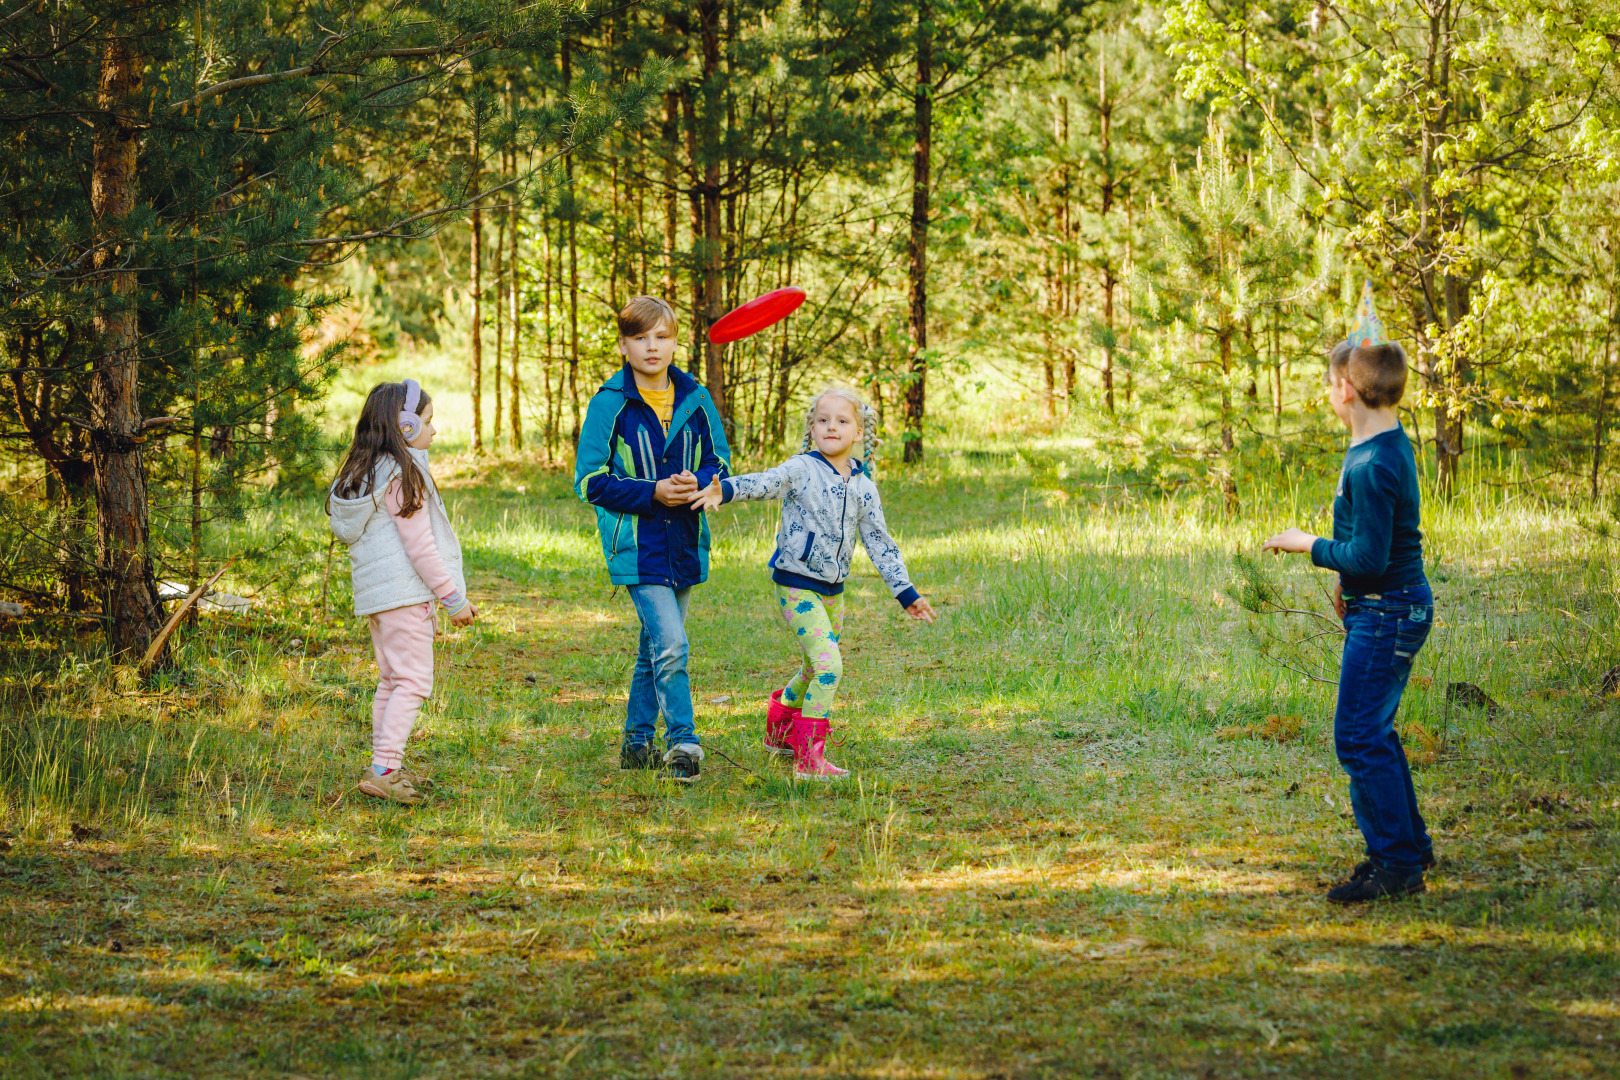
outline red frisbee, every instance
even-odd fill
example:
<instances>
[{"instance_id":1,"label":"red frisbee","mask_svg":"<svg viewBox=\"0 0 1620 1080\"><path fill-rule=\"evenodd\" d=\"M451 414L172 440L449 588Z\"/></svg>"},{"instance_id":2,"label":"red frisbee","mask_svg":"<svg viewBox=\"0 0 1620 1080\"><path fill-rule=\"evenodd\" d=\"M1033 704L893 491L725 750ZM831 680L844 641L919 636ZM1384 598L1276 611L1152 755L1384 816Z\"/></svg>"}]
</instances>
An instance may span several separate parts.
<instances>
[{"instance_id":1,"label":"red frisbee","mask_svg":"<svg viewBox=\"0 0 1620 1080\"><path fill-rule=\"evenodd\" d=\"M733 342L750 336L777 323L799 308L808 297L804 289L790 286L772 291L736 308L714 323L709 332L709 341L718 344Z\"/></svg>"}]
</instances>

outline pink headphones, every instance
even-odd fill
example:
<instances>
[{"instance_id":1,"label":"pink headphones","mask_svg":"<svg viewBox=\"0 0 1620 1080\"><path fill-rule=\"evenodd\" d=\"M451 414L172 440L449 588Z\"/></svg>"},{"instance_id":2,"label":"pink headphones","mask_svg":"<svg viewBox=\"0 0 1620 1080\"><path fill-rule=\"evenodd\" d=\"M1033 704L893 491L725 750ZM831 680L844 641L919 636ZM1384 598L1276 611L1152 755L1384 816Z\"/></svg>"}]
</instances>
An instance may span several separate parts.
<instances>
[{"instance_id":1,"label":"pink headphones","mask_svg":"<svg viewBox=\"0 0 1620 1080\"><path fill-rule=\"evenodd\" d=\"M406 393L404 408L399 414L399 430L407 443L412 442L419 437L423 429L423 421L416 411L421 399L421 388L417 380L406 378L404 382Z\"/></svg>"}]
</instances>

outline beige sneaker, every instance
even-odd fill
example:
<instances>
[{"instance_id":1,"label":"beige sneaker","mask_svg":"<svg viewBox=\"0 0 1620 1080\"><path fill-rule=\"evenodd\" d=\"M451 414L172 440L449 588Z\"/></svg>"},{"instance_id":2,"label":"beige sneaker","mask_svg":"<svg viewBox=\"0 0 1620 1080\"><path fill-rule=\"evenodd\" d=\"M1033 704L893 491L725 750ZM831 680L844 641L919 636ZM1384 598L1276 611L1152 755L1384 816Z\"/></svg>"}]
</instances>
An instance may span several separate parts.
<instances>
[{"instance_id":1,"label":"beige sneaker","mask_svg":"<svg viewBox=\"0 0 1620 1080\"><path fill-rule=\"evenodd\" d=\"M395 774L401 777L420 793L429 790L433 783L431 779L422 777L406 766L401 766L395 770Z\"/></svg>"},{"instance_id":2,"label":"beige sneaker","mask_svg":"<svg viewBox=\"0 0 1620 1080\"><path fill-rule=\"evenodd\" d=\"M396 769L386 775L378 776L368 764L364 769L358 785L361 792L374 797L385 799L406 805L417 805L423 801L423 797L416 789L413 782L414 777L403 769Z\"/></svg>"}]
</instances>

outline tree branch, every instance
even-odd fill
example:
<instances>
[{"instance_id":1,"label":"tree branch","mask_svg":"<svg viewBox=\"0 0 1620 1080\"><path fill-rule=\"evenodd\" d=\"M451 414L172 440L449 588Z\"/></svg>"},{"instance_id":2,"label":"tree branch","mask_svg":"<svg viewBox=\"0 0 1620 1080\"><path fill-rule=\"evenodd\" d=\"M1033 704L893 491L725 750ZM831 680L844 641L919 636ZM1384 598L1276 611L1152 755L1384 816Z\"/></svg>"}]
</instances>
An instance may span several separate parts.
<instances>
[{"instance_id":1,"label":"tree branch","mask_svg":"<svg viewBox=\"0 0 1620 1080\"><path fill-rule=\"evenodd\" d=\"M242 77L222 81L199 92L194 97L170 104L169 109L179 109L198 104L210 96L219 96L229 92L322 73L331 69L322 64L321 60L330 49L346 37L335 35L324 42L321 50L309 64L283 71ZM354 60L430 58L459 50L488 36L488 31L483 31L442 45L370 50L356 54Z\"/></svg>"}]
</instances>

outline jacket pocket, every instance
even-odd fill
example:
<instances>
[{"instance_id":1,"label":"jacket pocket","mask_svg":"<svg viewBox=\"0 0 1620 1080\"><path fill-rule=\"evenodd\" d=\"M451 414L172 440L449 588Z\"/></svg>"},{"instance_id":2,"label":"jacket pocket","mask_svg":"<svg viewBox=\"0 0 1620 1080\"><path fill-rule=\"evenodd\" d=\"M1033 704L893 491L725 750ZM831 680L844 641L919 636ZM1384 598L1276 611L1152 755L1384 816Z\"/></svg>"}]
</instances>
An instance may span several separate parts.
<instances>
[{"instance_id":1,"label":"jacket pocket","mask_svg":"<svg viewBox=\"0 0 1620 1080\"><path fill-rule=\"evenodd\" d=\"M803 550L799 558L800 562L807 566L811 555L816 534L813 532L808 532L805 540Z\"/></svg>"},{"instance_id":2,"label":"jacket pocket","mask_svg":"<svg viewBox=\"0 0 1620 1080\"><path fill-rule=\"evenodd\" d=\"M617 555L619 548L619 541L622 528L624 521L624 515L620 514L615 514L615 522L610 549L610 559Z\"/></svg>"}]
</instances>

